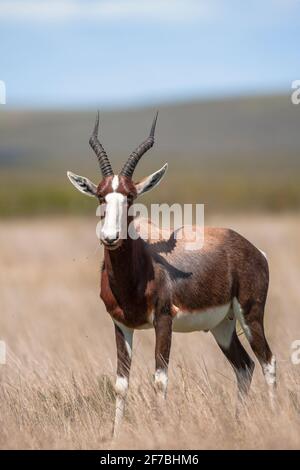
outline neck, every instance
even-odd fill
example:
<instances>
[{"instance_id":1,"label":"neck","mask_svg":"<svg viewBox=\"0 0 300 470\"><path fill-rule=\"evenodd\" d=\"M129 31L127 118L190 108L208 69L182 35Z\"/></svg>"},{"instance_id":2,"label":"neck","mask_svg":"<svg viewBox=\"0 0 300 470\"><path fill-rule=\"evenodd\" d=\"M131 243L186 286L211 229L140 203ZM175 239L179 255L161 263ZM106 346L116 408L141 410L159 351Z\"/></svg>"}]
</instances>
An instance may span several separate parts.
<instances>
[{"instance_id":1,"label":"neck","mask_svg":"<svg viewBox=\"0 0 300 470\"><path fill-rule=\"evenodd\" d=\"M107 269L110 277L117 280L120 276L123 277L126 275L130 274L130 280L137 271L139 266L139 260L143 255L142 241L139 237L136 241L129 238L123 240L122 245L118 248L114 250L111 250L105 247L104 255L105 263Z\"/></svg>"},{"instance_id":2,"label":"neck","mask_svg":"<svg viewBox=\"0 0 300 470\"><path fill-rule=\"evenodd\" d=\"M124 239L121 246L115 250L110 250L106 248L104 254L105 266L107 270L111 287L115 294L119 297L127 297L128 295L132 296L132 292L136 290L152 270L152 264L151 259L145 247L145 243L139 236L136 240L129 237Z\"/></svg>"},{"instance_id":3,"label":"neck","mask_svg":"<svg viewBox=\"0 0 300 470\"><path fill-rule=\"evenodd\" d=\"M128 236L123 241L120 247L115 250L110 250L105 248L104 254L105 268L107 272L109 284L112 291L120 306L126 306L126 311L135 311L136 308L145 310L145 294L148 282L154 279L154 272L152 260L145 242L136 232L134 237ZM132 222L131 218L128 222Z\"/></svg>"}]
</instances>

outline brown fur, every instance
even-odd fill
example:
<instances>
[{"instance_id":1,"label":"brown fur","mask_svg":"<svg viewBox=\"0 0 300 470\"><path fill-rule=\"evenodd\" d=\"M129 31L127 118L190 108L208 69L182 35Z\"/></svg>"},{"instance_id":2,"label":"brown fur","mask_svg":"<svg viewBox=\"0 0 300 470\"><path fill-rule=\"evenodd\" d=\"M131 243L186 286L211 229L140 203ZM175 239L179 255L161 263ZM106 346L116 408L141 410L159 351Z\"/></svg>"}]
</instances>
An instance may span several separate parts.
<instances>
[{"instance_id":1,"label":"brown fur","mask_svg":"<svg viewBox=\"0 0 300 470\"><path fill-rule=\"evenodd\" d=\"M127 197L129 201L133 200L137 195L136 187L131 179L123 175L119 175L119 185L117 189L117 192L122 194ZM97 195L100 200L113 191L112 186L112 182L114 175L103 178L97 188Z\"/></svg>"},{"instance_id":2,"label":"brown fur","mask_svg":"<svg viewBox=\"0 0 300 470\"><path fill-rule=\"evenodd\" d=\"M120 328L115 324L115 332L117 351L117 374L118 376L127 377L128 379L131 363L131 359L128 354L125 344L124 340L124 336Z\"/></svg>"},{"instance_id":3,"label":"brown fur","mask_svg":"<svg viewBox=\"0 0 300 470\"><path fill-rule=\"evenodd\" d=\"M101 286L101 298L105 302L108 312L118 321L131 328L137 328L147 323L150 311L155 311L157 300L166 297L170 305L176 305L179 309L192 312L199 311L225 304L231 301L233 297L237 297L244 311L248 312L255 302L264 307L268 286L268 266L266 260L259 250L244 238L232 230L213 228L206 228L204 247L196 251L184 251L184 240L173 241L171 236L168 244L172 244L172 249L169 253L167 241L164 250L154 244L149 244L141 239L135 240L128 239L123 241L122 246L115 251L105 250L105 255Z\"/></svg>"},{"instance_id":4,"label":"brown fur","mask_svg":"<svg viewBox=\"0 0 300 470\"><path fill-rule=\"evenodd\" d=\"M234 330L235 320L234 316L240 314L240 320L245 323L251 346L262 366L269 384L275 384L275 362L264 334L263 319L269 279L268 264L262 253L241 235L229 229L208 227L204 229L204 245L196 250L188 251L185 247L186 238L179 239L174 232L168 240L150 241L146 242L142 237L122 239L119 233L112 239L106 237L102 240L105 245L104 261L101 278L101 297L115 324L118 363L117 374L128 380L131 357L132 330L153 324L156 337L155 355L156 367L156 380L165 394L167 383L167 370L171 346L173 318L179 310L192 315L196 312L207 311L209 308L233 304L236 298L242 311L220 321L219 325L212 327L212 332L219 345L236 372L240 391L246 392L250 385L254 364L242 346ZM110 175L104 177L97 187L96 194L101 204L107 195L113 191L123 194L127 199L128 209L139 192L146 191L158 184L165 172L166 166L147 179L147 184L136 186L131 178L135 167L141 156L154 144L155 116L149 138L130 156L118 179L118 187L114 189L112 184L114 176L108 159L100 143L96 142L103 174ZM115 426L118 426L120 415L124 408L124 397L129 381L120 379L118 392L123 398L117 402ZM95 186L90 184L86 188L86 179L76 176L75 183L79 190L95 195ZM99 121L98 116L94 132L96 139ZM127 228L133 220L128 215ZM221 324L226 320L234 323L229 323Z\"/></svg>"},{"instance_id":5,"label":"brown fur","mask_svg":"<svg viewBox=\"0 0 300 470\"><path fill-rule=\"evenodd\" d=\"M222 306L231 302L235 296L243 310L246 323L251 333L250 345L263 367L271 361L272 354L264 335L263 323L264 309L268 288L269 275L267 260L259 250L243 237L230 229L208 227L204 229L204 246L194 251L185 251L185 239L176 239L174 232L167 240L145 242L141 237L136 240L127 238L114 252L105 247L104 261L101 280L101 297L113 319L131 329L141 328L151 321L149 314L153 313L153 324L156 336L155 355L156 370L167 370L170 352L172 335L172 319L179 310L198 313L212 307ZM234 330L228 347L219 346L235 370L240 396L248 392L255 364L243 347ZM130 364L121 330L116 326L116 333L118 356L118 373L129 378L128 364Z\"/></svg>"}]
</instances>

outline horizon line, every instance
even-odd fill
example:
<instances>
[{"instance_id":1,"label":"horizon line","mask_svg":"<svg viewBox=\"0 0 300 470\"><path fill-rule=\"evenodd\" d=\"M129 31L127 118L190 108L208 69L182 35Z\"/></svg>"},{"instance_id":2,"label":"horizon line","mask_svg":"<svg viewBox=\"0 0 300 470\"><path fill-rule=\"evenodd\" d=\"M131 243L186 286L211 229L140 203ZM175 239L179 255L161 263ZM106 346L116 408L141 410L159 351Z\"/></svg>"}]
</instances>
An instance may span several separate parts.
<instances>
[{"instance_id":1,"label":"horizon line","mask_svg":"<svg viewBox=\"0 0 300 470\"><path fill-rule=\"evenodd\" d=\"M80 103L56 105L39 105L9 104L8 99L5 104L0 105L0 111L35 111L40 112L71 111L89 111L94 108L99 108L104 112L115 112L136 111L142 109L150 109L158 107L168 107L193 104L194 103L212 103L244 100L258 98L266 98L290 96L290 90L285 92L281 87L276 87L271 90L253 90L223 93L217 93L201 95L187 94L189 95L165 98L149 99L145 98L144 100L138 99L118 104L102 104L97 100L93 103L78 104Z\"/></svg>"}]
</instances>

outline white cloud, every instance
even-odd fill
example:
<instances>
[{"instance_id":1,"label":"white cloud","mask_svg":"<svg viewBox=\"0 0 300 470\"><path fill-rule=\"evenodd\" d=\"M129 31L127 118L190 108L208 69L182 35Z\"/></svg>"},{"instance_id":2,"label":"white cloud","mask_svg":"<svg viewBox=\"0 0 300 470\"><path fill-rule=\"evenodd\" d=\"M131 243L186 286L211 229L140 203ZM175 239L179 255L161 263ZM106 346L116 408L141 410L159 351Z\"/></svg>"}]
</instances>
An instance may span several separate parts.
<instances>
[{"instance_id":1,"label":"white cloud","mask_svg":"<svg viewBox=\"0 0 300 470\"><path fill-rule=\"evenodd\" d=\"M2 0L0 3L0 20L34 21L85 20L104 20L111 21L123 19L157 21L170 21L183 22L197 20L203 20L207 21L216 14L216 10L214 1L186 0L87 0L18 0Z\"/></svg>"}]
</instances>

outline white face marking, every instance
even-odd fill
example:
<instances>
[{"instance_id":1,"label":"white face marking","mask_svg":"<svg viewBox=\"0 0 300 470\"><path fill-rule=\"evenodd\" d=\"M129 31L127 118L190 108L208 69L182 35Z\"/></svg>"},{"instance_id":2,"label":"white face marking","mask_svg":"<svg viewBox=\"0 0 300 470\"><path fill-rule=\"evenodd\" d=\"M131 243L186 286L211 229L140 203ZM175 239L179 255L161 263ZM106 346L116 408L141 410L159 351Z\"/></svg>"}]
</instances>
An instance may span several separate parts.
<instances>
[{"instance_id":1,"label":"white face marking","mask_svg":"<svg viewBox=\"0 0 300 470\"><path fill-rule=\"evenodd\" d=\"M120 238L123 234L124 229L123 224L124 209L126 201L126 197L120 193L114 192L106 195L105 200L106 204L104 225L103 226L100 234L102 239L109 238L115 239Z\"/></svg>"},{"instance_id":2,"label":"white face marking","mask_svg":"<svg viewBox=\"0 0 300 470\"><path fill-rule=\"evenodd\" d=\"M234 313L242 328L245 334L248 341L251 341L252 337L250 329L246 323L245 320L242 307L241 306L236 297L234 297L233 300L233 307Z\"/></svg>"},{"instance_id":3,"label":"white face marking","mask_svg":"<svg viewBox=\"0 0 300 470\"><path fill-rule=\"evenodd\" d=\"M112 182L112 188L114 192L116 191L119 185L119 179L118 175L114 175Z\"/></svg>"}]
</instances>

